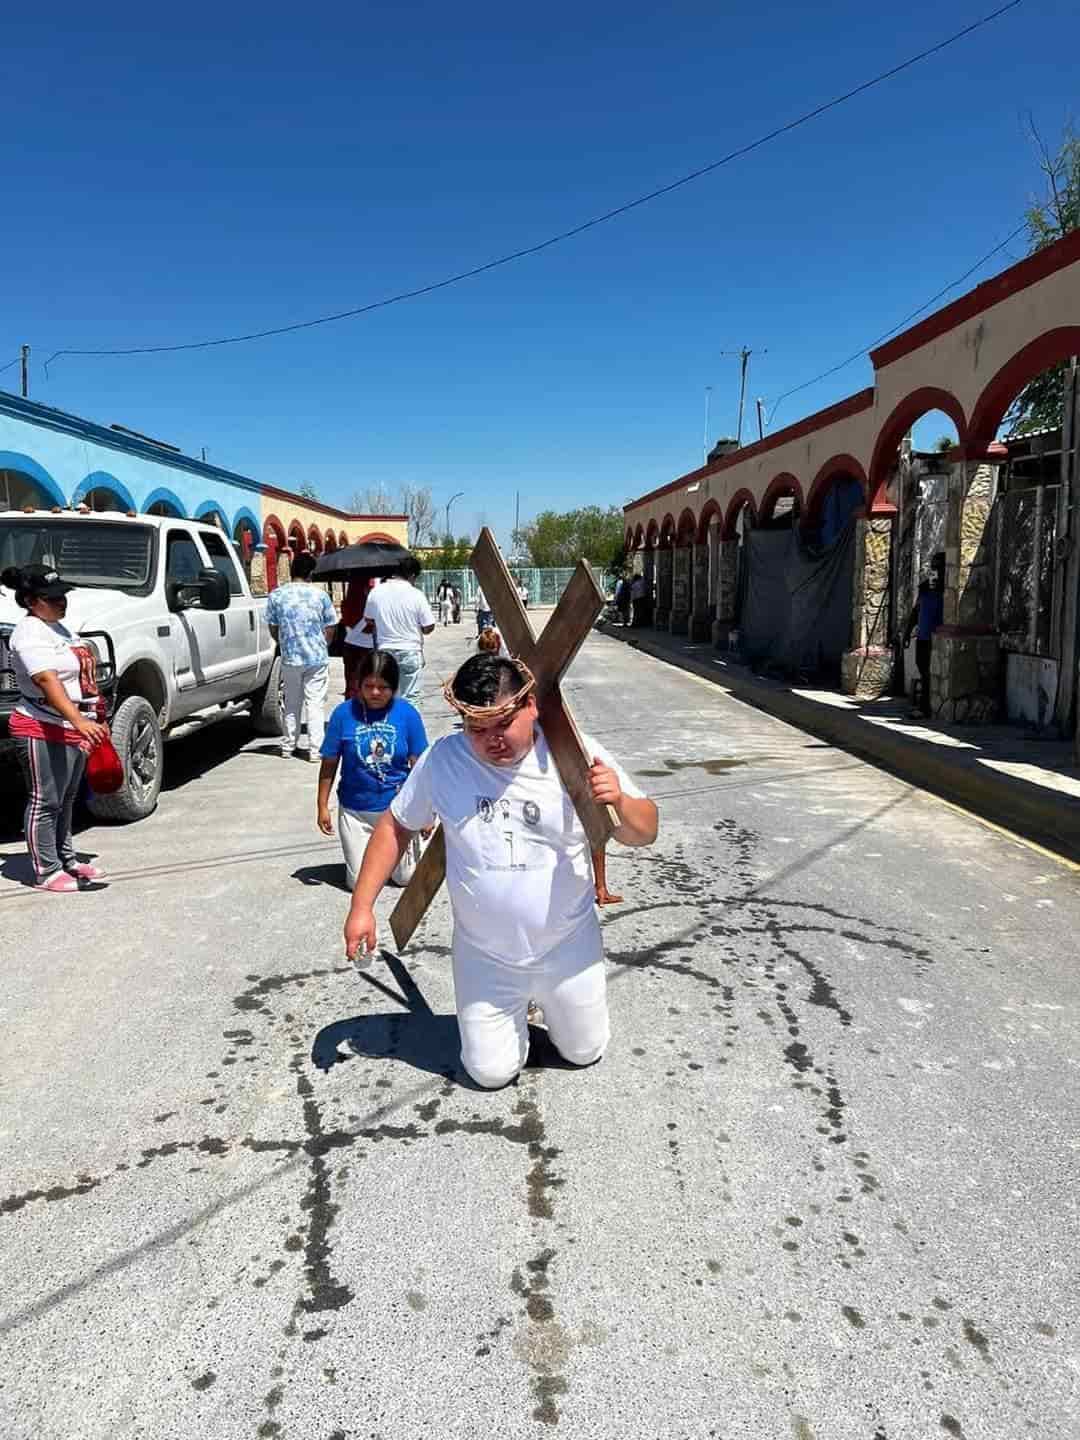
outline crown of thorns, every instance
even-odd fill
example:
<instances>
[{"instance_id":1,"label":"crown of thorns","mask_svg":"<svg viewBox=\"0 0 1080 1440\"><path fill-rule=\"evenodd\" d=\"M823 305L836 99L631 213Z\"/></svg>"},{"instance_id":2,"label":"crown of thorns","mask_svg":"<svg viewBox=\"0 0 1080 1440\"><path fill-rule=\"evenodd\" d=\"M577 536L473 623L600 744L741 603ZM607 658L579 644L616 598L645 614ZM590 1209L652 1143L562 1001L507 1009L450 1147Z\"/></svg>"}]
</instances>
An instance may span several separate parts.
<instances>
[{"instance_id":1,"label":"crown of thorns","mask_svg":"<svg viewBox=\"0 0 1080 1440\"><path fill-rule=\"evenodd\" d=\"M480 721L486 723L494 723L510 717L536 688L537 680L523 660L513 656L509 658L521 677L522 685L510 695L489 705L472 705L459 699L452 691L456 675L445 682L443 689L444 699L467 721Z\"/></svg>"}]
</instances>

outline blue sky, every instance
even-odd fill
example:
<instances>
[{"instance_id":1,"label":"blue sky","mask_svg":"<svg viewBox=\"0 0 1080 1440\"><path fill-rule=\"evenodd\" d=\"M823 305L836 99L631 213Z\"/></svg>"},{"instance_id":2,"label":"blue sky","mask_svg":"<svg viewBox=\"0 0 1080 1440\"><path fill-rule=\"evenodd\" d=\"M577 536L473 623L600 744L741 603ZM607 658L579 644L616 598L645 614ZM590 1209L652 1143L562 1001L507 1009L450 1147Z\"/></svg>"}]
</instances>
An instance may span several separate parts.
<instances>
[{"instance_id":1,"label":"blue sky","mask_svg":"<svg viewBox=\"0 0 1080 1440\"><path fill-rule=\"evenodd\" d=\"M750 394L775 397L869 342L969 266L1016 226L1038 178L1023 119L1028 108L1049 138L1079 109L1080 9L1068 0L1033 0L932 60L749 157L581 238L435 296L292 336L185 355L57 361L46 380L39 363L55 350L177 342L288 323L417 285L535 241L692 169L954 31L994 6L986 0L944 6L920 0L890 11L847 0L827 5L668 3L431 4L86 6L62 0L41 17L8 9L3 50L5 224L0 241L0 364L33 345L32 397L106 423L118 421L290 489L308 479L330 504L372 484L428 483L438 504L458 490L454 530L490 523L507 539L519 490L522 515L589 502L620 503L700 463L705 385L713 385L713 436L735 428L738 362L719 353L745 344L769 352L752 361ZM788 423L871 382L866 360L783 403L774 424Z\"/></svg>"}]
</instances>

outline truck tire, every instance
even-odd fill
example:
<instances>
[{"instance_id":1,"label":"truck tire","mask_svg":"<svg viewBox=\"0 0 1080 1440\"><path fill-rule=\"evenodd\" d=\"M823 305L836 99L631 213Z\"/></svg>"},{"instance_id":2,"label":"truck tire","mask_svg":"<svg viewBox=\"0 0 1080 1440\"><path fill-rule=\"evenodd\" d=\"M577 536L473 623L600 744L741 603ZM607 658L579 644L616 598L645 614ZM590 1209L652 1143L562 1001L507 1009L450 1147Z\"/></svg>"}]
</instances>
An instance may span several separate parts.
<instances>
[{"instance_id":1,"label":"truck tire","mask_svg":"<svg viewBox=\"0 0 1080 1440\"><path fill-rule=\"evenodd\" d=\"M130 823L146 817L156 808L163 775L163 741L157 714L150 702L140 695L131 695L121 702L114 715L111 728L112 741L121 759L124 771L124 783L118 791L109 795L90 795L88 801L91 812L98 818Z\"/></svg>"},{"instance_id":2,"label":"truck tire","mask_svg":"<svg viewBox=\"0 0 1080 1440\"><path fill-rule=\"evenodd\" d=\"M274 660L266 684L251 695L251 715L253 727L257 734L267 736L279 736L283 730L282 713L282 671L280 654Z\"/></svg>"}]
</instances>

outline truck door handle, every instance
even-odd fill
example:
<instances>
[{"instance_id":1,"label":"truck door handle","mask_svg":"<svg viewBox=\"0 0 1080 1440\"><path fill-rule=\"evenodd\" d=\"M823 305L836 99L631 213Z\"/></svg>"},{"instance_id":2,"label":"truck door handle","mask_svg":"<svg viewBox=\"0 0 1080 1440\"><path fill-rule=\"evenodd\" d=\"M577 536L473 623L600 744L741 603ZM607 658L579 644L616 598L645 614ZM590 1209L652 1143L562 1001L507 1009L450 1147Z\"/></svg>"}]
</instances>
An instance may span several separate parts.
<instances>
[{"instance_id":1,"label":"truck door handle","mask_svg":"<svg viewBox=\"0 0 1080 1440\"><path fill-rule=\"evenodd\" d=\"M219 623L220 633L223 638L226 634L226 619L224 613L219 613Z\"/></svg>"},{"instance_id":2,"label":"truck door handle","mask_svg":"<svg viewBox=\"0 0 1080 1440\"><path fill-rule=\"evenodd\" d=\"M254 610L249 610L249 628L253 633L255 630L255 617Z\"/></svg>"}]
</instances>

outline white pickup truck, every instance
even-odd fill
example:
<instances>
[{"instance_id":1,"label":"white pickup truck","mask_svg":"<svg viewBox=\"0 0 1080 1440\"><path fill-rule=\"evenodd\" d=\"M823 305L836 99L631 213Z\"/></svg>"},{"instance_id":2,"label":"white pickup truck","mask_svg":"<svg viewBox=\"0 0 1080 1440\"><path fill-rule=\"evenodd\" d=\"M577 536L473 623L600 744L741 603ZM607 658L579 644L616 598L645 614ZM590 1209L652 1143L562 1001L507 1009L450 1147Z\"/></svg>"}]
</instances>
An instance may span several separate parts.
<instances>
[{"instance_id":1,"label":"white pickup truck","mask_svg":"<svg viewBox=\"0 0 1080 1440\"><path fill-rule=\"evenodd\" d=\"M99 658L99 682L109 708L113 741L124 763L125 783L116 795L92 797L93 812L105 818L134 821L150 813L156 804L164 770L163 737L193 722L205 722L243 703L260 733L280 733L279 658L265 618L265 600L253 597L234 548L220 530L208 524L158 516L38 511L0 512L0 572L9 565L48 563L77 588L69 595L67 625L94 645ZM14 674L6 637L22 614L11 592L0 586L0 748L10 746L7 721L16 701Z\"/></svg>"}]
</instances>

